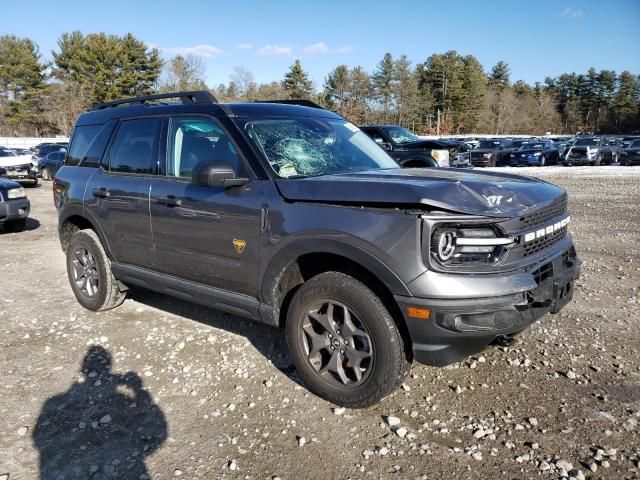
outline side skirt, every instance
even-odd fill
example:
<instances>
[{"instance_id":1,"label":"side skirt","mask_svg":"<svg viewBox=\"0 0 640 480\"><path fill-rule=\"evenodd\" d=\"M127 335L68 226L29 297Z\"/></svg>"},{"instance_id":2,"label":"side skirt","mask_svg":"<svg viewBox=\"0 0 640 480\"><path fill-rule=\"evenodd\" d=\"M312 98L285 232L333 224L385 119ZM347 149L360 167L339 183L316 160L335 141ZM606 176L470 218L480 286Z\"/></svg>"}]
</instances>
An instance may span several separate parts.
<instances>
[{"instance_id":1,"label":"side skirt","mask_svg":"<svg viewBox=\"0 0 640 480\"><path fill-rule=\"evenodd\" d=\"M272 325L278 325L273 319L273 307L261 304L259 300L250 296L229 291L177 278L169 275L122 263L112 262L111 268L115 277L123 283L141 287L188 301Z\"/></svg>"}]
</instances>

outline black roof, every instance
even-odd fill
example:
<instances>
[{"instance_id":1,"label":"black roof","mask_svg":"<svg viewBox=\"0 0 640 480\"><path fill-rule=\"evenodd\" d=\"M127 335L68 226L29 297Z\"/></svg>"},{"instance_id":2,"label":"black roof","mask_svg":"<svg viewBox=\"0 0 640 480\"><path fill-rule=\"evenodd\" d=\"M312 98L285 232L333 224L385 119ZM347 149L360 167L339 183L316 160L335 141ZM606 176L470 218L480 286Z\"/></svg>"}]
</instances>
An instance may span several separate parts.
<instances>
[{"instance_id":1,"label":"black roof","mask_svg":"<svg viewBox=\"0 0 640 480\"><path fill-rule=\"evenodd\" d=\"M200 100L175 103L166 102L160 103L148 103L148 101L163 98L178 98L182 95L178 93L138 97L95 105L94 109L79 116L76 125L80 126L84 125L103 124L114 119L151 115L179 114L184 113L202 113L217 116L243 117L258 116L302 116L341 119L342 117L330 111L325 110L309 101L288 100L269 102L219 103L212 97L211 101ZM192 95L199 92L185 92Z\"/></svg>"}]
</instances>

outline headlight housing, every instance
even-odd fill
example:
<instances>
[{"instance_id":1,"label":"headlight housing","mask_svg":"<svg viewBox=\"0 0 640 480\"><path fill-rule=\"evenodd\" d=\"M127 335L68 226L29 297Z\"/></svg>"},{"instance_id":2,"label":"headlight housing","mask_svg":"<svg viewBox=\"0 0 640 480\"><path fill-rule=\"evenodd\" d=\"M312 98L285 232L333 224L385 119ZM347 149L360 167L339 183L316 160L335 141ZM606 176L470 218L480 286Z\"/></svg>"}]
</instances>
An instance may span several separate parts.
<instances>
[{"instance_id":1,"label":"headlight housing","mask_svg":"<svg viewBox=\"0 0 640 480\"><path fill-rule=\"evenodd\" d=\"M23 187L18 187L20 188L15 188L7 190L7 198L10 199L15 199L24 198L27 196Z\"/></svg>"},{"instance_id":2,"label":"headlight housing","mask_svg":"<svg viewBox=\"0 0 640 480\"><path fill-rule=\"evenodd\" d=\"M506 253L510 245L515 244L515 239L505 235L495 226L489 225L473 225L469 226L452 224L441 224L436 226L431 236L430 247L430 256L433 261L446 268L454 268L480 266L489 266L499 263Z\"/></svg>"}]
</instances>

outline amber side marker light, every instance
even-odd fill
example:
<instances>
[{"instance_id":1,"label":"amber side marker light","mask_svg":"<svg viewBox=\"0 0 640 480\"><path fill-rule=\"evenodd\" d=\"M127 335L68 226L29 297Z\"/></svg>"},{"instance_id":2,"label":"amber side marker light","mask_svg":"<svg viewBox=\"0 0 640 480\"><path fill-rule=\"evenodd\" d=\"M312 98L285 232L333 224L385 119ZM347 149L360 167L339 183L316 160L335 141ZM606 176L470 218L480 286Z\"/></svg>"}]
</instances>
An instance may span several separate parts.
<instances>
[{"instance_id":1,"label":"amber side marker light","mask_svg":"<svg viewBox=\"0 0 640 480\"><path fill-rule=\"evenodd\" d=\"M409 317L420 319L429 319L430 317L430 310L427 308L420 308L410 306L406 308L406 312Z\"/></svg>"}]
</instances>

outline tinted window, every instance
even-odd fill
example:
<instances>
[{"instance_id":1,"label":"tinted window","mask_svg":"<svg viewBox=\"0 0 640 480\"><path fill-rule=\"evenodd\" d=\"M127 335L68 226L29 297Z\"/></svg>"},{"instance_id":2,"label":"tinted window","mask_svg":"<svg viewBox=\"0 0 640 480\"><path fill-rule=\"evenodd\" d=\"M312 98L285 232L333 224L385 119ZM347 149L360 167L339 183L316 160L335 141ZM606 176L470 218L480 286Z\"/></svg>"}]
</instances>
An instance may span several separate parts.
<instances>
[{"instance_id":1,"label":"tinted window","mask_svg":"<svg viewBox=\"0 0 640 480\"><path fill-rule=\"evenodd\" d=\"M124 121L120 125L110 149L110 165L109 170L113 172L144 174L156 174L158 169L158 147L161 128L161 119L141 119Z\"/></svg>"},{"instance_id":2,"label":"tinted window","mask_svg":"<svg viewBox=\"0 0 640 480\"><path fill-rule=\"evenodd\" d=\"M70 145L69 151L66 163L68 165L77 165L84 156L87 149L103 125L91 125L89 126L84 126L76 127L74 130Z\"/></svg>"},{"instance_id":3,"label":"tinted window","mask_svg":"<svg viewBox=\"0 0 640 480\"><path fill-rule=\"evenodd\" d=\"M382 135L382 134L378 132L373 130L363 129L364 132L373 140L377 143L385 143L386 141Z\"/></svg>"},{"instance_id":4,"label":"tinted window","mask_svg":"<svg viewBox=\"0 0 640 480\"><path fill-rule=\"evenodd\" d=\"M200 163L223 162L231 166L239 176L241 162L236 148L226 133L214 119L206 117L173 117L171 123L169 137L167 174L171 176L191 178L193 168Z\"/></svg>"}]
</instances>

